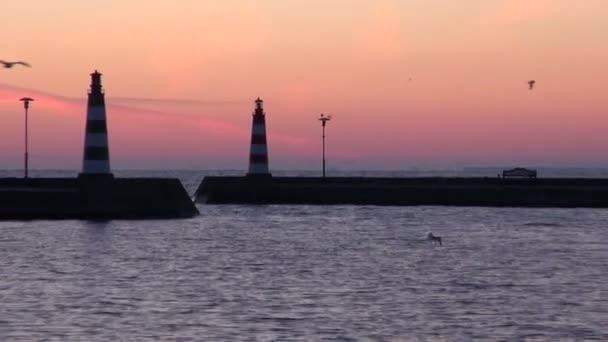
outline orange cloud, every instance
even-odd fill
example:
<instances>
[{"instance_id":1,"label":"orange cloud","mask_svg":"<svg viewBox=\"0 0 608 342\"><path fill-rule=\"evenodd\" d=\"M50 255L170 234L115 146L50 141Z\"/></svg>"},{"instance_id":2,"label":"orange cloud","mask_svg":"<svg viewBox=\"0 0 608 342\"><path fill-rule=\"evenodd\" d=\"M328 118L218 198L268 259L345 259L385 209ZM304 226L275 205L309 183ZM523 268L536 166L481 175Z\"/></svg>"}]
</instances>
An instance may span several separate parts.
<instances>
[{"instance_id":1,"label":"orange cloud","mask_svg":"<svg viewBox=\"0 0 608 342\"><path fill-rule=\"evenodd\" d=\"M261 12L253 2L231 2L201 2L183 14L184 8L178 7L167 8L165 13L158 13L144 20L138 26L146 29L139 34L153 36L153 39L141 41L147 58L146 63L156 75L164 81L160 85L170 94L175 95L195 89L205 90L205 94L214 93L217 89L226 87L226 74L237 72L246 72L253 57L261 51L269 40L270 32ZM176 21L171 18L177 10L182 20ZM171 25L155 25L159 21L172 21ZM201 84L200 79L213 79L213 83ZM226 65L231 65L227 70ZM138 31L138 27L133 28Z\"/></svg>"},{"instance_id":2,"label":"orange cloud","mask_svg":"<svg viewBox=\"0 0 608 342\"><path fill-rule=\"evenodd\" d=\"M367 22L362 24L363 32L359 35L361 52L353 57L361 58L370 61L380 67L386 67L386 63L393 63L402 61L403 54L405 50L405 37L401 30L401 21L399 8L394 3L387 1L378 1L374 3L373 10Z\"/></svg>"},{"instance_id":3,"label":"orange cloud","mask_svg":"<svg viewBox=\"0 0 608 342\"><path fill-rule=\"evenodd\" d=\"M527 23L562 13L577 4L573 1L555 0L510 0L508 1L498 1L496 6L492 7L485 16L482 16L484 23L492 24L511 25Z\"/></svg>"}]
</instances>

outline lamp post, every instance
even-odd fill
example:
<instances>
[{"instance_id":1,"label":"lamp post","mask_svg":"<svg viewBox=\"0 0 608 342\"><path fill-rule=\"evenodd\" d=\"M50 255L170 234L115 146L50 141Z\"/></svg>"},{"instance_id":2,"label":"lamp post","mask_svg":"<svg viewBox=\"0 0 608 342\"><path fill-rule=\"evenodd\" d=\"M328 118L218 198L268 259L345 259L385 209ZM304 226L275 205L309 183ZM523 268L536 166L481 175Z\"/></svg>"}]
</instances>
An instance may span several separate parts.
<instances>
[{"instance_id":1,"label":"lamp post","mask_svg":"<svg viewBox=\"0 0 608 342\"><path fill-rule=\"evenodd\" d=\"M319 120L320 122L321 120L322 128L322 177L325 178L326 172L325 167L326 163L325 156L325 131L326 123L331 120L331 116L326 116L323 114L321 114Z\"/></svg>"},{"instance_id":2,"label":"lamp post","mask_svg":"<svg viewBox=\"0 0 608 342\"><path fill-rule=\"evenodd\" d=\"M28 178L28 115L29 103L33 101L34 101L34 99L29 97L24 97L19 100L22 101L24 105L25 115L25 145L24 166L24 178Z\"/></svg>"}]
</instances>

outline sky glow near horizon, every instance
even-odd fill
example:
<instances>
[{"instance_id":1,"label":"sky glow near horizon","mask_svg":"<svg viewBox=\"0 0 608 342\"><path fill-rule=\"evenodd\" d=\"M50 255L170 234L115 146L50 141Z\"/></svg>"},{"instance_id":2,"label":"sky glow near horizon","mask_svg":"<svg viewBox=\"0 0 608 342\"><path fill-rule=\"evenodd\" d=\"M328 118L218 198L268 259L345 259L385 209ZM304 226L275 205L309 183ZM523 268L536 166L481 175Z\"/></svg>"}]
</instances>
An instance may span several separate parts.
<instances>
[{"instance_id":1,"label":"sky glow near horizon","mask_svg":"<svg viewBox=\"0 0 608 342\"><path fill-rule=\"evenodd\" d=\"M33 68L0 69L0 168L21 168L23 149L23 110L18 98L28 95L36 99L30 110L30 159L32 168L78 169L81 163L86 113L86 94L92 71L100 70L106 94L112 164L113 168L247 168L253 102L258 95L265 100L271 169L320 168L321 127L317 119L321 112L334 116L327 128L328 167L344 169L393 169L419 167L516 166L608 167L608 97L606 93L608 78L608 0L445 0L375 1L351 0L283 1L107 0L101 5L91 2L66 0L44 1L29 0L4 4L0 16L0 60L28 60ZM527 80L536 79L536 89L528 91Z\"/></svg>"}]
</instances>

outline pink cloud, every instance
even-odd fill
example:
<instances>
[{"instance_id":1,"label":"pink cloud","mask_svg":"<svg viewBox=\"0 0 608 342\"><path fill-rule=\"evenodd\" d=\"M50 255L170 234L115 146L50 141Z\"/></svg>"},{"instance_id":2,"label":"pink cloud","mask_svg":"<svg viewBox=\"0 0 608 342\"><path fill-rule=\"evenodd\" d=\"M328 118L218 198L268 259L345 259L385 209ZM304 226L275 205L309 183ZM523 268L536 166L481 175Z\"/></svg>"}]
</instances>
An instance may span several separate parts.
<instances>
[{"instance_id":1,"label":"pink cloud","mask_svg":"<svg viewBox=\"0 0 608 342\"><path fill-rule=\"evenodd\" d=\"M236 110L233 105L218 107L221 112L241 111L239 124L208 117L204 114L210 103L195 101L184 101L175 107L189 107L189 113L141 108L124 104L114 104L108 98L107 109L111 154L119 166L148 165L151 160L160 163L164 159L175 161L178 165L203 165L208 168L226 165L246 165L248 159L251 118L251 105L238 104ZM86 100L67 98L42 92L3 85L0 89L0 110L15 113L4 117L5 123L0 128L3 139L12 141L0 150L0 155L13 164L18 163L22 143L23 119L21 105L17 100L23 93L36 99L30 110L30 125L32 154L37 155L39 164L60 167L70 160L69 166L78 165L80 161L85 122ZM293 156L295 150L305 156L310 148L307 139L269 130L270 152L279 160L282 156ZM147 106L160 100L130 99L115 101ZM219 109L212 105L214 112ZM168 101L174 104L179 101Z\"/></svg>"}]
</instances>

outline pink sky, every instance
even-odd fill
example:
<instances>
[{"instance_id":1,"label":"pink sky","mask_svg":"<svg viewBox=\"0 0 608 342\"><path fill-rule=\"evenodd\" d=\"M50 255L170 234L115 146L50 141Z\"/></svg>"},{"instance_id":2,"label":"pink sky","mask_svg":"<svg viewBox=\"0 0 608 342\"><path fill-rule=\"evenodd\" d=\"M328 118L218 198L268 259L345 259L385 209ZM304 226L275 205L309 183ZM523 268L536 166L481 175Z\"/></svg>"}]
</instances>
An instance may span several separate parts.
<instances>
[{"instance_id":1,"label":"pink sky","mask_svg":"<svg viewBox=\"0 0 608 342\"><path fill-rule=\"evenodd\" d=\"M300 1L110 0L103 4L65 0L43 2L31 0L4 4L0 16L0 60L26 59L33 68L0 69L0 168L21 168L23 148L23 113L18 98L28 95L37 99L32 105L30 157L32 168L80 168L89 75L95 68L101 71L107 98L112 164L114 168L246 168L254 98L265 98L271 169L319 168L321 147L319 113L333 114L327 133L329 168L392 169L419 167L506 166L556 166L607 167L608 123L608 46L606 42L608 2L601 0L421 0L399 1L334 0ZM534 91L526 89L529 78L537 81Z\"/></svg>"}]
</instances>

